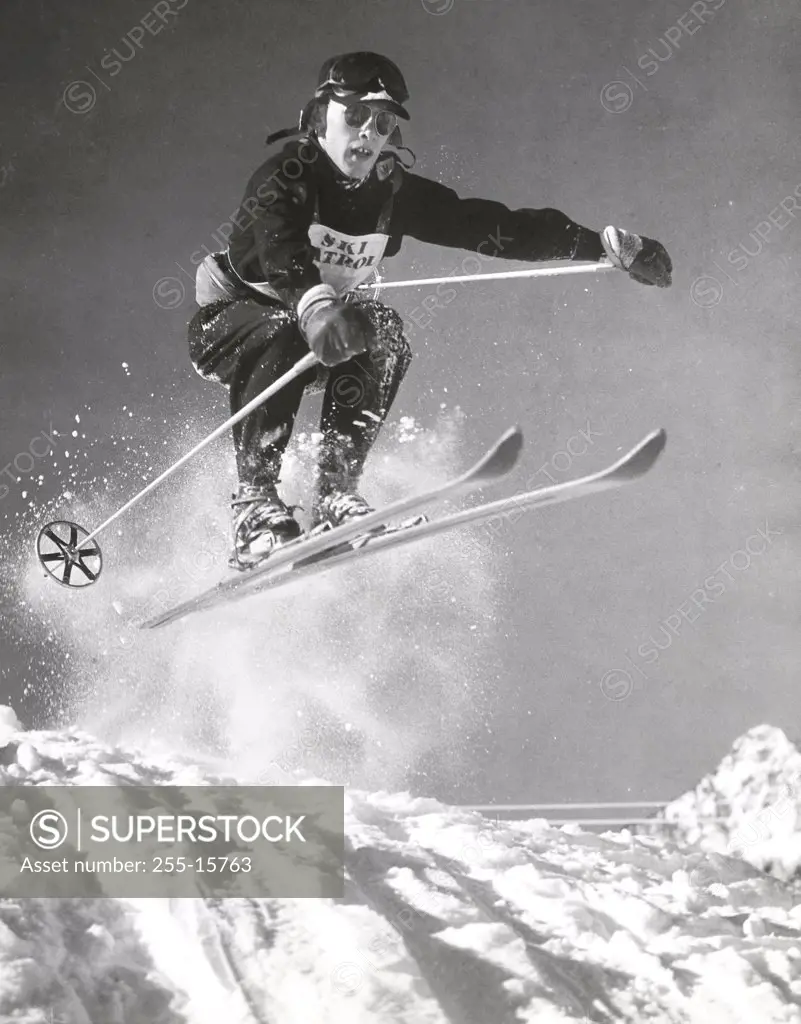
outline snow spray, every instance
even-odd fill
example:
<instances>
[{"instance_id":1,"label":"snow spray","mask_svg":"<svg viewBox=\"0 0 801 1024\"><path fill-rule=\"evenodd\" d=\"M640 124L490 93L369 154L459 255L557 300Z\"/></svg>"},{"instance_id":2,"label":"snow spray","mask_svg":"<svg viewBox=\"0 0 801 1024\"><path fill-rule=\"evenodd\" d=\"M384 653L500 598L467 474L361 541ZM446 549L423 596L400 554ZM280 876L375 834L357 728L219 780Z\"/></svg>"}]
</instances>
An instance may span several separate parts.
<instances>
[{"instance_id":1,"label":"snow spray","mask_svg":"<svg viewBox=\"0 0 801 1024\"><path fill-rule=\"evenodd\" d=\"M157 632L137 630L135 622L208 587L229 574L228 502L237 482L230 440L224 437L145 502L124 530L110 530L104 541L104 578L94 587L75 593L48 584L31 564L25 580L26 630L51 641L40 653L42 672L58 682L40 715L84 728L108 741L214 761L230 774L264 784L288 785L306 776L371 789L414 785L430 792L461 777L470 732L483 724L489 700L482 664L495 639L496 605L488 535L481 531L462 531L284 587L279 596L259 595ZM406 417L387 424L369 460L361 486L376 506L438 482L469 464L475 453L465 444L463 417L451 412L426 431ZM115 459L104 469L106 488L92 488L88 470L70 485L83 501L67 494L73 513L88 522L99 521L112 505L111 488L124 495L136 479L147 479L210 428L195 417L165 444L163 437L147 438L147 416L136 436L119 433ZM285 460L282 487L286 500L308 508L318 435L297 433ZM112 476L121 466L126 478L121 483Z\"/></svg>"}]
</instances>

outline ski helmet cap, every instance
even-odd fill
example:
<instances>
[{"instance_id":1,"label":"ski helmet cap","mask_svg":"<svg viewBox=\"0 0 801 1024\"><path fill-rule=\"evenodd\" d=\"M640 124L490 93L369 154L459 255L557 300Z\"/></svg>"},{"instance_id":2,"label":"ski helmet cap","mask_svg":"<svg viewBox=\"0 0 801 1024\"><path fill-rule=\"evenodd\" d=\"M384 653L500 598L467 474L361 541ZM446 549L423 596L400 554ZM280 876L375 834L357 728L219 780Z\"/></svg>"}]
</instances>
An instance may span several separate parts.
<instances>
[{"instance_id":1,"label":"ski helmet cap","mask_svg":"<svg viewBox=\"0 0 801 1024\"><path fill-rule=\"evenodd\" d=\"M390 110L403 119L409 120L410 116L403 106L409 97L407 86L398 67L386 57L367 51L359 51L330 58L321 66L315 97L328 94L346 102L354 101L367 103Z\"/></svg>"}]
</instances>

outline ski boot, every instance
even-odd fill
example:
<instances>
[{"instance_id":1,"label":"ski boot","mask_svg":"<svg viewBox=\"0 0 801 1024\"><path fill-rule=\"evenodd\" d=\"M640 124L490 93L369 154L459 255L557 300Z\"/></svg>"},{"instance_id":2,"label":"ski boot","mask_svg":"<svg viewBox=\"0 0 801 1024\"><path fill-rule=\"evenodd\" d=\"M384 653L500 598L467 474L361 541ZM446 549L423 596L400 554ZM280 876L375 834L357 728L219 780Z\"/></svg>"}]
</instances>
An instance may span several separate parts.
<instances>
[{"instance_id":1,"label":"ski boot","mask_svg":"<svg viewBox=\"0 0 801 1024\"><path fill-rule=\"evenodd\" d=\"M360 494L350 491L332 491L316 500L313 510L313 527L311 531L312 536L332 529L375 511ZM420 525L428 521L427 516L419 515L403 521L397 525L382 524L374 527L355 540L350 542L350 546L357 548L362 546L372 539L398 530Z\"/></svg>"},{"instance_id":2,"label":"ski boot","mask_svg":"<svg viewBox=\"0 0 801 1024\"><path fill-rule=\"evenodd\" d=\"M317 534L337 527L356 518L366 515L374 511L364 498L356 492L340 491L335 490L317 498L313 507L313 533Z\"/></svg>"},{"instance_id":3,"label":"ski boot","mask_svg":"<svg viewBox=\"0 0 801 1024\"><path fill-rule=\"evenodd\" d=\"M299 537L302 532L300 525L293 517L294 506L287 506L279 497L274 485L263 486L240 484L237 494L232 499L233 554L229 560L230 567L240 570L251 568L268 557L277 548Z\"/></svg>"}]
</instances>

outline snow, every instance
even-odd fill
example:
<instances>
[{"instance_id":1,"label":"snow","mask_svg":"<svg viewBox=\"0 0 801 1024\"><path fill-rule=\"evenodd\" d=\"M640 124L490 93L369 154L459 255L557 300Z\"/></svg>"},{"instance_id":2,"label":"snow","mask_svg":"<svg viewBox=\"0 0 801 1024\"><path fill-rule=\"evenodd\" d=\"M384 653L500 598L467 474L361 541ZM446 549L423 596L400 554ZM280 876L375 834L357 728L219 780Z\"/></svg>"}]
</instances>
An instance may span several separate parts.
<instances>
[{"instance_id":1,"label":"snow","mask_svg":"<svg viewBox=\"0 0 801 1024\"><path fill-rule=\"evenodd\" d=\"M761 727L742 738L717 770L664 812L680 828L655 825L651 834L592 834L575 827L557 829L542 821L495 823L471 812L405 793L350 791L346 792L346 895L344 899L4 899L0 904L0 1020L24 1024L492 1024L631 1021L682 1024L779 1024L801 1021L801 910L794 887L745 862L763 859L766 843L785 876L791 874L798 849L795 814L801 755L780 731ZM11 708L0 708L0 785L232 784L220 771L164 751L155 754L108 744L80 730L24 732ZM749 820L762 814L764 835L734 857L724 855ZM691 833L702 845L687 845Z\"/></svg>"},{"instance_id":2,"label":"snow","mask_svg":"<svg viewBox=\"0 0 801 1024\"><path fill-rule=\"evenodd\" d=\"M801 753L781 729L764 725L753 728L738 739L715 771L704 777L695 789L669 804L659 817L669 822L675 838L698 845L709 852L738 856L761 870L765 870L784 880L791 880L801 862L801 834L798 830L801 819Z\"/></svg>"}]
</instances>

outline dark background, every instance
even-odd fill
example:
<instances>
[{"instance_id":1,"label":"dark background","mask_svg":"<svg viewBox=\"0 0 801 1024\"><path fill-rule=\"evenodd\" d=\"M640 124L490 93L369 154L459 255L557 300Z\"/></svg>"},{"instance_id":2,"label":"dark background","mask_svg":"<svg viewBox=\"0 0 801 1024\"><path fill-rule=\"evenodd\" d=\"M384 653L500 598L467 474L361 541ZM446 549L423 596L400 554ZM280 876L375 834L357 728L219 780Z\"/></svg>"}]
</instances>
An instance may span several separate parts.
<instances>
[{"instance_id":1,"label":"dark background","mask_svg":"<svg viewBox=\"0 0 801 1024\"><path fill-rule=\"evenodd\" d=\"M462 786L447 771L429 780L426 790L467 801L672 796L715 762L739 732L763 720L794 730L798 711L798 263L801 217L775 208L800 185L797 8L790 0L715 0L706 6L622 0L614 4L517 0L188 2L112 76L111 50L131 54L123 38L154 6L126 0L70 9L44 0L5 0L2 18L2 353L0 405L2 452L10 462L52 423L66 441L81 413L82 463L58 471L45 459L0 502L9 551L28 544L39 503L89 478L91 465L108 468L96 512L104 516L169 460L153 446L139 479L133 479L109 438L131 412L130 434L182 449L226 414L224 394L196 378L186 358L184 326L193 308L190 257L225 221L262 156L266 131L292 123L327 55L352 49L376 49L396 60L412 92L407 140L418 155L417 169L469 195L496 198L512 206L554 206L595 230L611 223L662 239L673 256L676 282L670 291L645 290L618 274L469 286L424 329L414 323L425 289L388 296L407 319L416 357L394 412L433 425L442 400L462 407L462 466L514 421L526 429L526 456L513 484L544 483L542 465L558 480L601 467L660 424L669 432L668 450L648 480L621 494L550 510L508 526L491 548L499 595L494 636L477 657L492 690L483 742L460 754L471 764ZM30 720L46 721L36 695L42 665L68 679L68 667L40 632L25 631L25 609L9 597L4 601L3 690ZM465 254L411 243L386 270L392 279L457 271ZM724 592L672 638L660 628L725 562ZM765 524L775 536L763 554L728 561ZM570 465L558 453L589 424L593 445ZM636 654L652 638L666 648L652 664Z\"/></svg>"}]
</instances>

